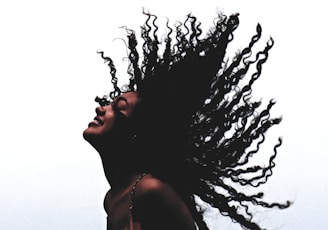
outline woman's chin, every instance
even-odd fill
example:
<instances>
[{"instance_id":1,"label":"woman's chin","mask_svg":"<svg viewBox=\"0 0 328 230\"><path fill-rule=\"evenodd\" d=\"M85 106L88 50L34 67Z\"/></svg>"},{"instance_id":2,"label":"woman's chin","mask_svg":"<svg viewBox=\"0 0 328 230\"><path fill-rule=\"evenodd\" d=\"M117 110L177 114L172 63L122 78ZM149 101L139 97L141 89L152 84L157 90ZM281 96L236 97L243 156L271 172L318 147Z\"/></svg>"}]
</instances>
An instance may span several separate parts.
<instances>
[{"instance_id":1,"label":"woman's chin","mask_svg":"<svg viewBox=\"0 0 328 230\"><path fill-rule=\"evenodd\" d=\"M84 140L85 140L91 144L93 144L90 142L94 142L95 136L95 134L91 131L89 127L83 131L83 136Z\"/></svg>"}]
</instances>

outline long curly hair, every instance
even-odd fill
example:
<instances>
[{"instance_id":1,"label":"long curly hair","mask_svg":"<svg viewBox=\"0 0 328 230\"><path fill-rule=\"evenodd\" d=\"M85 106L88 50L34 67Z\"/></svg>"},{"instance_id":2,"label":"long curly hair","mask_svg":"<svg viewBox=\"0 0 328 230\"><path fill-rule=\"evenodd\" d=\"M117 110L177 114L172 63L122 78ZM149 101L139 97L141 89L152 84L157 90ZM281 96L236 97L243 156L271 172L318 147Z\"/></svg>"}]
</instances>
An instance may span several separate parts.
<instances>
[{"instance_id":1,"label":"long curly hair","mask_svg":"<svg viewBox=\"0 0 328 230\"><path fill-rule=\"evenodd\" d=\"M235 14L228 17L220 12L214 20L214 25L205 35L201 29L201 24L194 15L189 14L184 22L178 22L169 27L169 19L166 24L167 33L162 40L158 36L157 16L144 11L147 18L145 23L141 28L141 36L144 41L139 52L135 31L126 28L129 54L128 55L129 64L127 72L130 76L129 84L122 89L118 85L115 66L112 59L99 52L109 66L114 89L110 94L95 100L103 105L125 91L137 91L142 99L142 103L138 107L136 132L138 143L136 147L138 162L143 170L148 170L171 183L187 204L199 229L208 229L200 206L197 199L209 204L223 215L229 217L246 229L263 229L253 219L252 207L278 208L283 209L289 207L291 203L271 203L263 200L263 193L247 194L239 189L245 187L254 188L266 183L272 172L278 148L283 140L279 138L265 167L251 162L251 158L260 152L260 147L264 142L266 133L271 127L280 123L281 118L271 118L270 111L276 101L272 100L265 106L261 106L261 100L254 101L252 97L252 85L262 74L262 66L267 60L269 52L274 43L272 37L268 40L263 50L253 53L252 48L260 39L262 30L259 24L247 47L237 52L230 62L226 54L227 46L234 38L233 33L239 25L239 15ZM252 66L254 70L247 79L246 75Z\"/></svg>"}]
</instances>

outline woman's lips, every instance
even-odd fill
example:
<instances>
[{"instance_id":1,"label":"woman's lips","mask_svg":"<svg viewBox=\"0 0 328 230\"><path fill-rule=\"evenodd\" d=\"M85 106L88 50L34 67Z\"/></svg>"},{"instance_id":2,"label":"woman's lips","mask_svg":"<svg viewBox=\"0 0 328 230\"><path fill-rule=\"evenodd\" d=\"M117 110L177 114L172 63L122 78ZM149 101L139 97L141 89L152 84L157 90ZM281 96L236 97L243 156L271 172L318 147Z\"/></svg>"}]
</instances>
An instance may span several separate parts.
<instances>
[{"instance_id":1,"label":"woman's lips","mask_svg":"<svg viewBox=\"0 0 328 230\"><path fill-rule=\"evenodd\" d=\"M99 126L99 123L97 121L93 121L89 123L88 126L89 127L94 127Z\"/></svg>"},{"instance_id":2,"label":"woman's lips","mask_svg":"<svg viewBox=\"0 0 328 230\"><path fill-rule=\"evenodd\" d=\"M96 120L96 124L97 122L100 126L101 125L104 123L97 115L94 119L95 122Z\"/></svg>"},{"instance_id":3,"label":"woman's lips","mask_svg":"<svg viewBox=\"0 0 328 230\"><path fill-rule=\"evenodd\" d=\"M97 116L98 117L95 117L93 121L91 121L88 125L88 127L100 126L103 125L104 122Z\"/></svg>"}]
</instances>

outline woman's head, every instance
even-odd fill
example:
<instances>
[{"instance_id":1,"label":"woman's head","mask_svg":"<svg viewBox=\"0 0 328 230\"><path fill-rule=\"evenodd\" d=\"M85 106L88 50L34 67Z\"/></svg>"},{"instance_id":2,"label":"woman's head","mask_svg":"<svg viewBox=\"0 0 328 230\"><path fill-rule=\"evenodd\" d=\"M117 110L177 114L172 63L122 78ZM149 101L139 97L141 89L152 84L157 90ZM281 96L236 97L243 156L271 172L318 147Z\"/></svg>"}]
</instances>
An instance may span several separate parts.
<instances>
[{"instance_id":1,"label":"woman's head","mask_svg":"<svg viewBox=\"0 0 328 230\"><path fill-rule=\"evenodd\" d=\"M100 103L100 106L96 108L96 115L93 121L90 122L87 129L84 129L83 136L93 147L99 151L103 151L109 148L118 144L122 145L130 139L134 138L135 132L135 128L134 120L136 107L137 107L140 100L137 92L126 92L116 97L112 102ZM100 99L95 99L98 101Z\"/></svg>"}]
</instances>

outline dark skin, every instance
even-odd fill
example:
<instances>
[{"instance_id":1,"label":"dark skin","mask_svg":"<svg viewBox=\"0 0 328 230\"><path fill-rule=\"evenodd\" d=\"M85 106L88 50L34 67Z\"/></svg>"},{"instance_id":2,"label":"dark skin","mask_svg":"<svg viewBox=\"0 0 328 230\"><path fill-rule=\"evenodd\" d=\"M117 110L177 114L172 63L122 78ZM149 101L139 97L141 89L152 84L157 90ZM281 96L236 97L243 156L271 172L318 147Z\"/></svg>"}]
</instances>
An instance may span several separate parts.
<instances>
[{"instance_id":1,"label":"dark skin","mask_svg":"<svg viewBox=\"0 0 328 230\"><path fill-rule=\"evenodd\" d=\"M84 138L97 150L102 160L105 175L111 187L105 197L104 204L109 220L107 229L117 230L129 229L129 222L131 195L132 189L136 181L143 172L135 167L138 162L130 162L131 154L139 154L131 150L128 143L133 134L132 126L121 125L119 116L122 116L133 121L135 110L141 100L139 96L136 92L129 92L123 94L116 98L112 104L105 106L101 106L96 109L97 115L95 119L83 133ZM141 230L166 230L170 229L189 230L195 230L194 221L188 208L171 186L150 174L146 174L139 182L136 186L132 212L134 229Z\"/></svg>"}]
</instances>

